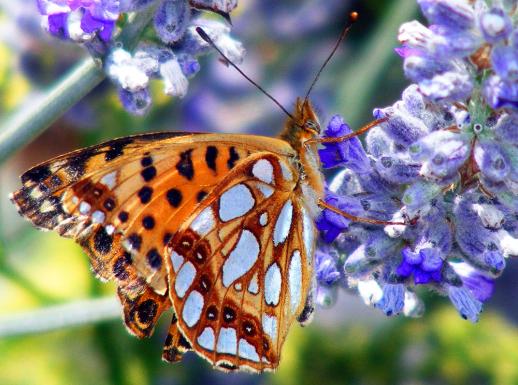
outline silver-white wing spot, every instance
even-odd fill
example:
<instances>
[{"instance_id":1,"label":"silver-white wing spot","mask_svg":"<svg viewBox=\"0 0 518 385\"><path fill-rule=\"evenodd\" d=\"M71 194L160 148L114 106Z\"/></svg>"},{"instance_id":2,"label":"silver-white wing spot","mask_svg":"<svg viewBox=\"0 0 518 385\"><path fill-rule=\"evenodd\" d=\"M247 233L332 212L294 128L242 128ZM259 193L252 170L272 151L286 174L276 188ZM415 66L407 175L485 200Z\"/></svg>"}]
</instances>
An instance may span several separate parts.
<instances>
[{"instance_id":1,"label":"silver-white wing spot","mask_svg":"<svg viewBox=\"0 0 518 385\"><path fill-rule=\"evenodd\" d=\"M275 224L273 238L273 242L275 246L276 246L285 241L289 233L291 226L292 222L293 210L293 205L290 199L284 205L279 215Z\"/></svg>"},{"instance_id":2,"label":"silver-white wing spot","mask_svg":"<svg viewBox=\"0 0 518 385\"><path fill-rule=\"evenodd\" d=\"M233 250L230 253L223 266L223 286L228 287L237 279L248 272L256 262L260 251L260 246L258 240L252 232L244 228L240 235L237 243Z\"/></svg>"},{"instance_id":3,"label":"silver-white wing spot","mask_svg":"<svg viewBox=\"0 0 518 385\"><path fill-rule=\"evenodd\" d=\"M258 187L259 191L262 193L265 198L268 198L273 194L274 190L273 188L267 185L261 184L259 184Z\"/></svg>"},{"instance_id":4,"label":"silver-white wing spot","mask_svg":"<svg viewBox=\"0 0 518 385\"><path fill-rule=\"evenodd\" d=\"M95 223L103 223L105 218L105 213L99 210L97 210L92 213L92 222Z\"/></svg>"},{"instance_id":5,"label":"silver-white wing spot","mask_svg":"<svg viewBox=\"0 0 518 385\"><path fill-rule=\"evenodd\" d=\"M253 294L258 294L259 290L258 274L256 273L255 273L252 278L250 282L248 287L248 291Z\"/></svg>"},{"instance_id":6,"label":"silver-white wing spot","mask_svg":"<svg viewBox=\"0 0 518 385\"><path fill-rule=\"evenodd\" d=\"M273 174L274 170L272 165L267 159L261 159L255 163L252 169L252 174L258 179L268 184L272 184L273 180Z\"/></svg>"},{"instance_id":7,"label":"silver-white wing spot","mask_svg":"<svg viewBox=\"0 0 518 385\"><path fill-rule=\"evenodd\" d=\"M312 219L308 214L307 210L303 206L301 210L302 211L303 231L303 240L308 263L310 266L312 263L313 253L314 249L315 239L315 227Z\"/></svg>"},{"instance_id":8,"label":"silver-white wing spot","mask_svg":"<svg viewBox=\"0 0 518 385\"><path fill-rule=\"evenodd\" d=\"M201 236L205 236L213 229L215 225L215 221L214 214L211 208L207 207L195 218L191 224L190 228Z\"/></svg>"},{"instance_id":9,"label":"silver-white wing spot","mask_svg":"<svg viewBox=\"0 0 518 385\"><path fill-rule=\"evenodd\" d=\"M299 250L295 250L292 254L289 266L288 277L288 281L290 296L290 309L293 314L299 305L301 300L302 282L302 274L301 255Z\"/></svg>"},{"instance_id":10,"label":"silver-white wing spot","mask_svg":"<svg viewBox=\"0 0 518 385\"><path fill-rule=\"evenodd\" d=\"M201 293L197 291L192 291L187 298L184 304L182 315L182 317L187 326L190 327L194 326L199 320L204 304L204 299Z\"/></svg>"},{"instance_id":11,"label":"silver-white wing spot","mask_svg":"<svg viewBox=\"0 0 518 385\"><path fill-rule=\"evenodd\" d=\"M184 259L184 257L179 254L175 251L173 250L171 254L171 260L174 272L176 273L180 267L183 263Z\"/></svg>"},{"instance_id":12,"label":"silver-white wing spot","mask_svg":"<svg viewBox=\"0 0 518 385\"><path fill-rule=\"evenodd\" d=\"M175 279L175 290L179 298L183 298L184 295L191 285L194 279L196 274L196 270L194 266L191 262L188 262L182 266Z\"/></svg>"},{"instance_id":13,"label":"silver-white wing spot","mask_svg":"<svg viewBox=\"0 0 518 385\"><path fill-rule=\"evenodd\" d=\"M275 340L277 336L277 320L276 316L271 316L267 314L263 314L262 321L262 326L265 333L269 335L272 340Z\"/></svg>"},{"instance_id":14,"label":"silver-white wing spot","mask_svg":"<svg viewBox=\"0 0 518 385\"><path fill-rule=\"evenodd\" d=\"M245 359L252 361L258 362L260 361L259 356L254 346L249 343L244 339L240 339L239 342L239 356Z\"/></svg>"},{"instance_id":15,"label":"silver-white wing spot","mask_svg":"<svg viewBox=\"0 0 518 385\"><path fill-rule=\"evenodd\" d=\"M237 353L237 339L236 330L233 328L224 328L224 327L220 329L217 346L217 352L222 353L226 353L236 355Z\"/></svg>"},{"instance_id":16,"label":"silver-white wing spot","mask_svg":"<svg viewBox=\"0 0 518 385\"><path fill-rule=\"evenodd\" d=\"M219 216L222 221L226 222L244 215L250 211L255 206L255 200L249 188L243 184L238 184L224 192L220 198L219 205Z\"/></svg>"},{"instance_id":17,"label":"silver-white wing spot","mask_svg":"<svg viewBox=\"0 0 518 385\"><path fill-rule=\"evenodd\" d=\"M197 340L200 346L210 351L214 350L215 343L215 339L214 330L210 327L206 327L203 331L198 337Z\"/></svg>"},{"instance_id":18,"label":"silver-white wing spot","mask_svg":"<svg viewBox=\"0 0 518 385\"><path fill-rule=\"evenodd\" d=\"M268 213L266 212L264 212L260 215L259 222L263 227L267 225L268 223Z\"/></svg>"},{"instance_id":19,"label":"silver-white wing spot","mask_svg":"<svg viewBox=\"0 0 518 385\"><path fill-rule=\"evenodd\" d=\"M101 178L100 182L106 186L110 189L112 189L114 188L116 184L116 179L117 173L118 172L114 171L108 174L107 174Z\"/></svg>"},{"instance_id":20,"label":"silver-white wing spot","mask_svg":"<svg viewBox=\"0 0 518 385\"><path fill-rule=\"evenodd\" d=\"M91 206L89 203L83 201L83 202L80 203L79 208L79 212L84 215L88 214L90 212Z\"/></svg>"},{"instance_id":21,"label":"silver-white wing spot","mask_svg":"<svg viewBox=\"0 0 518 385\"><path fill-rule=\"evenodd\" d=\"M269 305L276 306L279 301L282 283L282 278L280 269L277 263L273 263L267 270L265 275L265 279L264 294L266 304Z\"/></svg>"},{"instance_id":22,"label":"silver-white wing spot","mask_svg":"<svg viewBox=\"0 0 518 385\"><path fill-rule=\"evenodd\" d=\"M291 182L293 179L293 174L288 166L283 162L280 163L281 167L281 171L283 176L286 181Z\"/></svg>"}]
</instances>

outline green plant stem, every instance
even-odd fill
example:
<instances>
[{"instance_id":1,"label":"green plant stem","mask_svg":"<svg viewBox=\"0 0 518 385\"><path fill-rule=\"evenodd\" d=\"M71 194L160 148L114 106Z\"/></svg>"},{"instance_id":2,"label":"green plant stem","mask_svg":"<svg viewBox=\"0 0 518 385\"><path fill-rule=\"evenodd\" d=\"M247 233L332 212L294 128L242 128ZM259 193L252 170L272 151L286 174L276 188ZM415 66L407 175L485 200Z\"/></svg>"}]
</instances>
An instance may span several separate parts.
<instances>
[{"instance_id":1,"label":"green plant stem","mask_svg":"<svg viewBox=\"0 0 518 385\"><path fill-rule=\"evenodd\" d=\"M86 300L80 300L69 303L57 305L0 317L0 337L10 337L51 331L69 327L73 327L121 318L121 305L114 295L110 297Z\"/></svg>"},{"instance_id":2,"label":"green plant stem","mask_svg":"<svg viewBox=\"0 0 518 385\"><path fill-rule=\"evenodd\" d=\"M379 80L386 70L391 59L395 57L394 49L397 45L396 37L399 26L405 21L409 21L417 12L417 5L415 0L396 0L390 5L380 23L373 31L360 52L355 54L351 60L355 62L350 65L350 70L345 72L343 76L335 80L337 84L341 85L337 93L337 106L336 110L341 112L351 127L360 127L364 122L360 121L366 111L372 110L373 106L369 104L369 96L379 92L384 92Z\"/></svg>"},{"instance_id":3,"label":"green plant stem","mask_svg":"<svg viewBox=\"0 0 518 385\"><path fill-rule=\"evenodd\" d=\"M28 100L9 117L0 124L0 163L8 159L11 155L45 131L48 127L85 96L105 78L100 62L88 57L75 67L47 92ZM118 43L122 44L127 49L133 49L137 44L144 29L149 23L154 13L155 7L151 7L130 19L117 39Z\"/></svg>"}]
</instances>

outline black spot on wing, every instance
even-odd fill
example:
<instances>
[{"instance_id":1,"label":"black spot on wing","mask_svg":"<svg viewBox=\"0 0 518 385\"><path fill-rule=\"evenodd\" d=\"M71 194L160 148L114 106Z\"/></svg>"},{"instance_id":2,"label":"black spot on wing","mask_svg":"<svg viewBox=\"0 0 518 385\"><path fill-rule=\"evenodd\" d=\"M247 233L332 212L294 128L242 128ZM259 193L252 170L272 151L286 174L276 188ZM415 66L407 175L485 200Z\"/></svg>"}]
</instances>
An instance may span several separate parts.
<instances>
[{"instance_id":1,"label":"black spot on wing","mask_svg":"<svg viewBox=\"0 0 518 385\"><path fill-rule=\"evenodd\" d=\"M194 176L194 169L192 159L192 153L193 149L190 149L185 151L180 154L180 159L177 164L176 168L180 174L189 180L192 180Z\"/></svg>"},{"instance_id":2,"label":"black spot on wing","mask_svg":"<svg viewBox=\"0 0 518 385\"><path fill-rule=\"evenodd\" d=\"M239 159L239 155L236 150L235 147L231 146L229 150L229 158L227 162L227 165L229 169L232 169L235 165L235 164Z\"/></svg>"},{"instance_id":3,"label":"black spot on wing","mask_svg":"<svg viewBox=\"0 0 518 385\"><path fill-rule=\"evenodd\" d=\"M105 154L105 160L107 161L111 161L123 155L123 151L125 147L129 144L133 143L134 140L132 138L128 137L129 138L123 138L117 139L110 143L109 149Z\"/></svg>"},{"instance_id":4,"label":"black spot on wing","mask_svg":"<svg viewBox=\"0 0 518 385\"><path fill-rule=\"evenodd\" d=\"M144 181L148 182L152 180L157 174L157 171L155 167L154 166L150 166L141 171L141 175L144 180Z\"/></svg>"},{"instance_id":5,"label":"black spot on wing","mask_svg":"<svg viewBox=\"0 0 518 385\"><path fill-rule=\"evenodd\" d=\"M111 198L107 198L104 202L104 204L103 205L106 210L111 211L115 208L115 201Z\"/></svg>"},{"instance_id":6,"label":"black spot on wing","mask_svg":"<svg viewBox=\"0 0 518 385\"><path fill-rule=\"evenodd\" d=\"M142 238L138 234L134 233L130 235L129 235L127 239L130 246L132 250L134 250L139 251L141 247L142 243Z\"/></svg>"},{"instance_id":7,"label":"black spot on wing","mask_svg":"<svg viewBox=\"0 0 518 385\"><path fill-rule=\"evenodd\" d=\"M146 324L148 324L152 322L157 313L158 307L154 300L148 299L139 304L137 310L138 319L139 319L141 323Z\"/></svg>"},{"instance_id":8,"label":"black spot on wing","mask_svg":"<svg viewBox=\"0 0 518 385\"><path fill-rule=\"evenodd\" d=\"M172 233L168 232L166 232L163 237L163 245L166 246L167 246L170 241L171 240L173 236Z\"/></svg>"},{"instance_id":9,"label":"black spot on wing","mask_svg":"<svg viewBox=\"0 0 518 385\"><path fill-rule=\"evenodd\" d=\"M214 171L216 171L216 161L218 154L218 149L214 146L208 146L206 151L205 158L207 166Z\"/></svg>"},{"instance_id":10,"label":"black spot on wing","mask_svg":"<svg viewBox=\"0 0 518 385\"><path fill-rule=\"evenodd\" d=\"M129 216L129 214L125 211L121 211L118 216L119 220L123 223L124 223L128 220Z\"/></svg>"},{"instance_id":11,"label":"black spot on wing","mask_svg":"<svg viewBox=\"0 0 518 385\"><path fill-rule=\"evenodd\" d=\"M108 235L104 227L100 227L96 232L94 236L94 249L101 254L107 254L111 249L113 240L112 236Z\"/></svg>"},{"instance_id":12,"label":"black spot on wing","mask_svg":"<svg viewBox=\"0 0 518 385\"><path fill-rule=\"evenodd\" d=\"M141 159L141 163L142 167L148 167L152 165L153 164L153 160L151 156L146 156Z\"/></svg>"},{"instance_id":13,"label":"black spot on wing","mask_svg":"<svg viewBox=\"0 0 518 385\"><path fill-rule=\"evenodd\" d=\"M155 225L155 221L153 217L154 216L148 215L142 219L142 224L145 229L149 230L153 229Z\"/></svg>"},{"instance_id":14,"label":"black spot on wing","mask_svg":"<svg viewBox=\"0 0 518 385\"><path fill-rule=\"evenodd\" d=\"M152 198L153 190L152 188L148 186L144 186L139 190L138 195L141 201L141 203L145 204L150 202L151 198Z\"/></svg>"},{"instance_id":15,"label":"black spot on wing","mask_svg":"<svg viewBox=\"0 0 518 385\"><path fill-rule=\"evenodd\" d=\"M21 177L22 183L26 183L30 181L35 183L39 183L44 181L46 179L51 176L51 172L48 164L43 164L45 165L40 165L33 168L24 173Z\"/></svg>"},{"instance_id":16,"label":"black spot on wing","mask_svg":"<svg viewBox=\"0 0 518 385\"><path fill-rule=\"evenodd\" d=\"M154 248L150 250L149 251L146 256L147 258L148 263L152 268L156 270L160 268L162 265L162 258L160 254L157 250L158 249Z\"/></svg>"},{"instance_id":17,"label":"black spot on wing","mask_svg":"<svg viewBox=\"0 0 518 385\"><path fill-rule=\"evenodd\" d=\"M170 205L176 208L179 207L182 201L182 195L180 190L173 188L169 190L168 191L166 195L168 201Z\"/></svg>"},{"instance_id":18,"label":"black spot on wing","mask_svg":"<svg viewBox=\"0 0 518 385\"><path fill-rule=\"evenodd\" d=\"M84 175L87 161L97 154L96 148L88 148L81 151L72 157L68 163L67 168L67 172L72 180L76 180L80 178Z\"/></svg>"},{"instance_id":19,"label":"black spot on wing","mask_svg":"<svg viewBox=\"0 0 518 385\"><path fill-rule=\"evenodd\" d=\"M200 191L199 191L196 198L197 200L197 202L201 202L207 195L208 193L202 190Z\"/></svg>"}]
</instances>

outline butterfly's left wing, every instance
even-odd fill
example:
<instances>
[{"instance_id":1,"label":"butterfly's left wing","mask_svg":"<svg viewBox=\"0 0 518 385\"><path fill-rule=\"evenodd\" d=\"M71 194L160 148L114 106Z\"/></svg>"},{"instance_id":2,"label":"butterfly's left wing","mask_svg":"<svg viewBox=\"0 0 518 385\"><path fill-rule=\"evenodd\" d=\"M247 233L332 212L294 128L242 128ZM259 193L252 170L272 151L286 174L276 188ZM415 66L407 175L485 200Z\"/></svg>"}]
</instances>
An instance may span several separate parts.
<instances>
[{"instance_id":1,"label":"butterfly's left wing","mask_svg":"<svg viewBox=\"0 0 518 385\"><path fill-rule=\"evenodd\" d=\"M291 325L303 312L312 281L314 238L314 228L299 187L299 174L287 158L268 152L252 155L230 172L204 200L189 219L185 221L168 246L167 264L170 274L170 294L177 317L173 326L179 328L191 347L215 366L223 370L246 369L254 371L274 370L278 365L282 346ZM170 348L166 347L164 358L168 359Z\"/></svg>"}]
</instances>

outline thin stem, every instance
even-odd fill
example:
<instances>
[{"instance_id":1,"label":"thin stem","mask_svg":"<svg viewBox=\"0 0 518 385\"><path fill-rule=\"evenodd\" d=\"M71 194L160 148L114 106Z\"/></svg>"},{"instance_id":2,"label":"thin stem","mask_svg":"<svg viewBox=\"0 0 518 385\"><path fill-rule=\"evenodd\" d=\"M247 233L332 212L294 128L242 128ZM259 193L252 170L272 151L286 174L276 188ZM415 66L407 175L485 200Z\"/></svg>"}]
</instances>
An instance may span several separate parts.
<instances>
[{"instance_id":1,"label":"thin stem","mask_svg":"<svg viewBox=\"0 0 518 385\"><path fill-rule=\"evenodd\" d=\"M0 337L10 337L51 331L61 329L67 327L73 327L120 318L121 314L120 304L114 296L105 298L74 301L74 302L47 307L35 310L0 317Z\"/></svg>"},{"instance_id":2,"label":"thin stem","mask_svg":"<svg viewBox=\"0 0 518 385\"><path fill-rule=\"evenodd\" d=\"M42 94L33 96L22 105L9 117L0 124L0 164L7 159L20 148L30 142L42 133L54 122L85 96L105 78L105 74L102 69L101 64L90 57L83 60L50 89ZM127 23L117 40L127 49L131 49L135 47L144 29L149 23L154 13L155 7L150 7L145 11L140 13Z\"/></svg>"}]
</instances>

